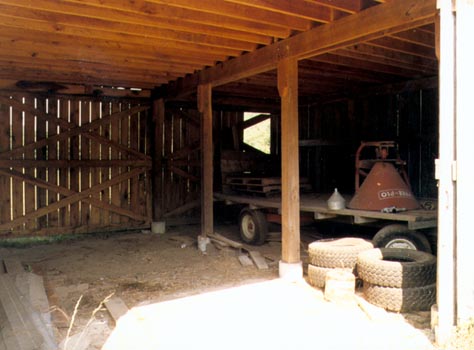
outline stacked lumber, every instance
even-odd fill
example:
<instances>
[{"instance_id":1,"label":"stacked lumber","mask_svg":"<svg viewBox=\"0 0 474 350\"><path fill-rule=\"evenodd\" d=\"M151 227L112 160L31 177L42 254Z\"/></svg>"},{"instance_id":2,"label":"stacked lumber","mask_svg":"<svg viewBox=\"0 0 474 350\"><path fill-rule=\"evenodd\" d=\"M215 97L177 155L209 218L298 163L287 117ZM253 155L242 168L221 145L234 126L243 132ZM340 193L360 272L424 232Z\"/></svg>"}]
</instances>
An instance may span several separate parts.
<instances>
[{"instance_id":1,"label":"stacked lumber","mask_svg":"<svg viewBox=\"0 0 474 350\"><path fill-rule=\"evenodd\" d=\"M45 291L42 277L26 271L18 260L14 259L7 259L3 261L0 259L0 322L2 329L0 336L0 348L8 350L54 350L58 348L54 338L52 325L49 310L49 303Z\"/></svg>"},{"instance_id":2,"label":"stacked lumber","mask_svg":"<svg viewBox=\"0 0 474 350\"><path fill-rule=\"evenodd\" d=\"M238 176L230 176L225 179L225 183L232 191L253 194L259 194L267 196L281 193L281 177L260 177ZM301 178L300 181L300 191L311 191L311 186L307 178Z\"/></svg>"}]
</instances>

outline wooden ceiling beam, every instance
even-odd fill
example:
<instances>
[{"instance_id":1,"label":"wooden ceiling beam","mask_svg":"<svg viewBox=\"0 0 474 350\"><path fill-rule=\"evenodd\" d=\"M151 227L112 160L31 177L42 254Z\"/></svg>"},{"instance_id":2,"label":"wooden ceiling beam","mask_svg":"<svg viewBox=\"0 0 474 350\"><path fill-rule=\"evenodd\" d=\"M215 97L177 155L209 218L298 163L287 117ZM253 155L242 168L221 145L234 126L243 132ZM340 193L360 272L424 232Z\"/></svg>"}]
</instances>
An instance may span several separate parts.
<instances>
[{"instance_id":1,"label":"wooden ceiling beam","mask_svg":"<svg viewBox=\"0 0 474 350\"><path fill-rule=\"evenodd\" d=\"M112 66L102 65L86 65L82 64L73 66L59 62L52 62L44 64L31 65L29 62L7 61L0 59L0 65L5 71L3 77L5 78L17 68L46 70L53 71L57 73L65 73L70 72L79 75L87 76L102 75L106 76L123 77L128 80L134 80L138 82L142 80L144 82L154 82L154 79L166 82L173 79L173 75L165 74L160 71L132 69L131 68L121 69ZM134 85L134 87L140 87L140 85ZM22 80L20 76L18 80Z\"/></svg>"},{"instance_id":2,"label":"wooden ceiling beam","mask_svg":"<svg viewBox=\"0 0 474 350\"><path fill-rule=\"evenodd\" d=\"M23 29L33 28L37 30L58 35L67 34L75 36L107 40L131 42L138 43L148 43L154 39L165 43L179 42L188 45L192 45L196 42L213 47L227 48L232 50L253 51L258 44L239 40L222 38L209 35L183 32L179 32L172 30L139 25L128 25L123 23L85 17L78 15L60 14L41 10L21 9L21 16L17 15L19 11L15 10L13 7L0 4L0 23L3 25Z\"/></svg>"},{"instance_id":3,"label":"wooden ceiling beam","mask_svg":"<svg viewBox=\"0 0 474 350\"><path fill-rule=\"evenodd\" d=\"M138 24L148 24L157 26L161 26L163 21L170 19L178 26L182 23L188 23L194 25L195 30L199 30L199 26L204 25L213 26L216 33L225 28L244 32L273 37L282 38L288 37L290 30L280 25L271 25L252 20L252 17L244 19L240 19L225 15L208 13L200 11L157 4L146 1L101 0L100 0L62 0L60 9L67 9L69 13L82 13L87 16L105 18L103 19L112 18L115 20ZM48 0L37 0L41 2L41 8L51 8L46 2L55 2ZM15 0L1 0L4 1L15 2ZM18 0L22 2L27 2L27 0ZM58 7L54 3L52 7Z\"/></svg>"},{"instance_id":4,"label":"wooden ceiling beam","mask_svg":"<svg viewBox=\"0 0 474 350\"><path fill-rule=\"evenodd\" d=\"M147 66L126 64L122 65L118 64L111 64L99 62L84 61L57 59L59 60L54 60L38 58L25 58L8 55L1 55L0 60L2 67L16 65L20 67L32 68L55 69L60 69L64 71L71 70L84 71L88 71L92 72L97 71L107 71L126 74L154 76L158 76L167 81L178 78L180 76L184 75L184 69L180 69L181 71L174 74L169 73L172 69L170 65L155 65L150 62Z\"/></svg>"},{"instance_id":5,"label":"wooden ceiling beam","mask_svg":"<svg viewBox=\"0 0 474 350\"><path fill-rule=\"evenodd\" d=\"M422 73L418 70L412 69L408 69L384 63L375 62L367 60L368 57L360 57L362 56L348 51L338 50L330 53L317 56L312 58L311 60L321 62L354 68L354 69L363 70L374 73L382 73L392 77L392 79L397 77L402 78L407 78L415 76L417 77Z\"/></svg>"},{"instance_id":6,"label":"wooden ceiling beam","mask_svg":"<svg viewBox=\"0 0 474 350\"><path fill-rule=\"evenodd\" d=\"M24 68L15 66L8 70L0 69L0 79L15 80L40 81L72 84L80 82L85 85L110 86L130 88L144 88L153 89L159 82L166 83L165 79L157 77L157 78L151 81L146 81L147 77L137 76L123 77L113 73L107 75L99 71L92 74L85 74L84 72L68 71L63 72L57 70L30 68Z\"/></svg>"},{"instance_id":7,"label":"wooden ceiling beam","mask_svg":"<svg viewBox=\"0 0 474 350\"><path fill-rule=\"evenodd\" d=\"M402 64L406 66L410 66L415 69L420 69L420 70L428 72L428 71L435 72L438 70L438 63L435 57L430 58L416 56L397 51L395 51L382 47L370 45L370 43L359 43L361 44L354 45L344 48L344 50L352 51L360 53L369 56L373 57L373 59L380 58L378 59L392 60L396 66L396 64Z\"/></svg>"},{"instance_id":8,"label":"wooden ceiling beam","mask_svg":"<svg viewBox=\"0 0 474 350\"><path fill-rule=\"evenodd\" d=\"M397 33L392 34L391 37L406 41L415 44L425 46L431 48L435 48L435 33L422 30L415 29L411 29L411 30L403 32Z\"/></svg>"},{"instance_id":9,"label":"wooden ceiling beam","mask_svg":"<svg viewBox=\"0 0 474 350\"><path fill-rule=\"evenodd\" d=\"M311 28L312 24L310 20L287 15L280 13L242 5L220 0L202 0L198 1L192 0L149 0L149 2L171 6L185 8L195 10L247 20L251 19L262 23L289 28L300 31L305 31Z\"/></svg>"},{"instance_id":10,"label":"wooden ceiling beam","mask_svg":"<svg viewBox=\"0 0 474 350\"><path fill-rule=\"evenodd\" d=\"M287 57L292 58L303 59L318 55L361 42L380 38L388 34L404 31L434 22L436 13L436 0L397 0L369 8L358 13L313 29L234 59L204 70L195 75L187 77L171 85L168 90L157 92L171 97L182 94L187 94L195 91L197 84L211 83L216 86L274 69L280 59Z\"/></svg>"},{"instance_id":11,"label":"wooden ceiling beam","mask_svg":"<svg viewBox=\"0 0 474 350\"><path fill-rule=\"evenodd\" d=\"M435 52L435 47L430 47L424 46L398 39L394 37L386 36L387 37L378 38L367 42L372 45L393 50L400 52L430 59L436 57Z\"/></svg>"},{"instance_id":12,"label":"wooden ceiling beam","mask_svg":"<svg viewBox=\"0 0 474 350\"><path fill-rule=\"evenodd\" d=\"M321 23L327 23L331 21L331 11L328 7L312 2L285 0L274 1L270 0L225 0L225 1L256 8L274 12L281 13L286 15L295 16Z\"/></svg>"},{"instance_id":13,"label":"wooden ceiling beam","mask_svg":"<svg viewBox=\"0 0 474 350\"><path fill-rule=\"evenodd\" d=\"M362 7L360 1L356 0L307 0L305 1L314 3L345 12L352 13L352 14L360 11Z\"/></svg>"},{"instance_id":14,"label":"wooden ceiling beam","mask_svg":"<svg viewBox=\"0 0 474 350\"><path fill-rule=\"evenodd\" d=\"M31 57L41 56L42 52L53 52L82 61L94 60L107 62L109 57L116 55L123 57L129 56L134 57L142 57L159 60L167 60L173 63L173 55L176 54L176 48L171 48L158 46L153 46L152 44L139 46L127 43L119 43L74 37L66 35L57 37L45 35L44 33L37 31L29 31L27 35L13 29L0 26L0 48L3 50L14 49L23 49L31 53ZM209 59L209 63L214 64L210 59L216 58L224 60L228 57L221 55L217 56L211 55L205 50L199 51L183 48L178 51L179 57L187 55L204 59Z\"/></svg>"}]
</instances>

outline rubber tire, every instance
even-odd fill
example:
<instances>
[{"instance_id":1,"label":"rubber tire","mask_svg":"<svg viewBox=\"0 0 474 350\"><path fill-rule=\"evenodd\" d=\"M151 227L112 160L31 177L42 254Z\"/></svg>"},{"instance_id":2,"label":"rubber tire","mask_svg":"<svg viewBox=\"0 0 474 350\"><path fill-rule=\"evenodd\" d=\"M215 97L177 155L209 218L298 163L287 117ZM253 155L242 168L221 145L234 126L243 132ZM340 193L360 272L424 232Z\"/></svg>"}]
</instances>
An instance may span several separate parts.
<instances>
[{"instance_id":1,"label":"rubber tire","mask_svg":"<svg viewBox=\"0 0 474 350\"><path fill-rule=\"evenodd\" d=\"M245 208L241 210L239 217L239 222L240 236L242 240L246 243L254 245L262 245L265 241L267 236L268 230L268 224L265 217L264 213L260 211L256 210L252 210L248 208ZM243 226L247 225L247 227Z\"/></svg>"},{"instance_id":2,"label":"rubber tire","mask_svg":"<svg viewBox=\"0 0 474 350\"><path fill-rule=\"evenodd\" d=\"M308 280L309 284L315 287L319 288L323 288L325 287L325 283L326 277L327 272L335 270L334 268L330 268L315 266L311 264L308 264ZM348 268L350 269L339 269L352 273L352 269Z\"/></svg>"},{"instance_id":3,"label":"rubber tire","mask_svg":"<svg viewBox=\"0 0 474 350\"><path fill-rule=\"evenodd\" d=\"M354 269L356 266L358 254L363 251L373 249L372 243L363 239L350 237L346 238L316 241L309 244L308 249L311 264L321 267L334 268L347 268Z\"/></svg>"},{"instance_id":4,"label":"rubber tire","mask_svg":"<svg viewBox=\"0 0 474 350\"><path fill-rule=\"evenodd\" d=\"M409 230L407 226L399 224L393 224L384 227L378 231L375 235L372 240L374 247L379 248L398 248L389 245L391 241L396 239L400 239L408 241L412 243L416 248L416 250L423 251L428 253L432 253L430 241L421 233L416 231Z\"/></svg>"},{"instance_id":5,"label":"rubber tire","mask_svg":"<svg viewBox=\"0 0 474 350\"><path fill-rule=\"evenodd\" d=\"M411 288L397 288L380 286L364 282L363 288L364 298L369 302L384 309L396 312L421 311L426 311L430 310L431 306L436 303L436 284L431 284L426 286Z\"/></svg>"},{"instance_id":6,"label":"rubber tire","mask_svg":"<svg viewBox=\"0 0 474 350\"><path fill-rule=\"evenodd\" d=\"M413 250L403 249L378 248L362 252L358 256L357 268L358 276L365 282L381 286L401 288L410 288L419 287L432 284L436 282L436 257L428 253Z\"/></svg>"}]
</instances>

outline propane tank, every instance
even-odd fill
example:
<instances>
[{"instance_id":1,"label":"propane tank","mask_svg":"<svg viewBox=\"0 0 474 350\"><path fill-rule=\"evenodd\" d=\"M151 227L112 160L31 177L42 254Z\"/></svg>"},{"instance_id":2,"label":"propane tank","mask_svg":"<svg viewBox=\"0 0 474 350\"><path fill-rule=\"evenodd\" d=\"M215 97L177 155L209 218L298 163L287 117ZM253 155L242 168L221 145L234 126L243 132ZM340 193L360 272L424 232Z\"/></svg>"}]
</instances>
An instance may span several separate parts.
<instances>
[{"instance_id":1,"label":"propane tank","mask_svg":"<svg viewBox=\"0 0 474 350\"><path fill-rule=\"evenodd\" d=\"M345 207L345 200L340 194L337 189L336 187L334 191L334 192L328 200L327 203L329 209L333 210L337 210L344 209Z\"/></svg>"}]
</instances>

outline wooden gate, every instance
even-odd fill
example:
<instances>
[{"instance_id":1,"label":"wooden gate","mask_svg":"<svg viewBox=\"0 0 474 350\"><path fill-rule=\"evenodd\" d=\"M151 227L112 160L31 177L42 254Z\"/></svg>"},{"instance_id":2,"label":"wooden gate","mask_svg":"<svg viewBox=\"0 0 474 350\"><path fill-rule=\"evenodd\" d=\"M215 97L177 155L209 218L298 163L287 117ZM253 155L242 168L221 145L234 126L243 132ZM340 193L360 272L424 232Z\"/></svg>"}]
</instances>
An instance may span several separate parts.
<instances>
[{"instance_id":1,"label":"wooden gate","mask_svg":"<svg viewBox=\"0 0 474 350\"><path fill-rule=\"evenodd\" d=\"M0 97L0 235L9 236L74 233L135 228L149 226L151 221L151 187L150 174L151 164L148 127L149 106L130 101L65 99L15 95Z\"/></svg>"}]
</instances>

